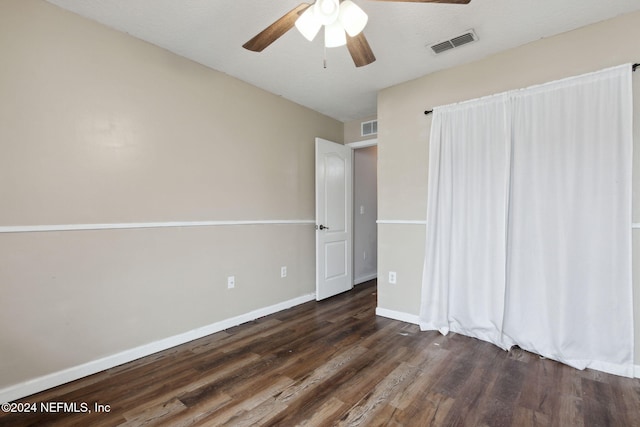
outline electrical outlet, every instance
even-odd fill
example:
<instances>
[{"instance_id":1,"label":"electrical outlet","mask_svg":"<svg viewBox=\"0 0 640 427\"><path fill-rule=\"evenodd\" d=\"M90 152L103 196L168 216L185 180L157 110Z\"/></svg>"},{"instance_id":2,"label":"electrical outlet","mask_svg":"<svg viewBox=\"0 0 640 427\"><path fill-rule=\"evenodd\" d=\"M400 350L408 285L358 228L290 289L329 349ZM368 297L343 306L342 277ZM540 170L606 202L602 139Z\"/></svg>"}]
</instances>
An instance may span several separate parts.
<instances>
[{"instance_id":1,"label":"electrical outlet","mask_svg":"<svg viewBox=\"0 0 640 427\"><path fill-rule=\"evenodd\" d=\"M361 205L360 208L360 215L364 215L365 211L365 209L363 205Z\"/></svg>"},{"instance_id":2,"label":"electrical outlet","mask_svg":"<svg viewBox=\"0 0 640 427\"><path fill-rule=\"evenodd\" d=\"M229 289L231 289L235 287L235 276L228 276L227 281L228 290Z\"/></svg>"},{"instance_id":3,"label":"electrical outlet","mask_svg":"<svg viewBox=\"0 0 640 427\"><path fill-rule=\"evenodd\" d=\"M281 269L281 278L283 278L287 277L287 268L286 266L282 266Z\"/></svg>"},{"instance_id":4,"label":"electrical outlet","mask_svg":"<svg viewBox=\"0 0 640 427\"><path fill-rule=\"evenodd\" d=\"M389 273L389 277L388 282L391 284L396 284L396 278L397 280L396 273L397 272L390 271Z\"/></svg>"}]
</instances>

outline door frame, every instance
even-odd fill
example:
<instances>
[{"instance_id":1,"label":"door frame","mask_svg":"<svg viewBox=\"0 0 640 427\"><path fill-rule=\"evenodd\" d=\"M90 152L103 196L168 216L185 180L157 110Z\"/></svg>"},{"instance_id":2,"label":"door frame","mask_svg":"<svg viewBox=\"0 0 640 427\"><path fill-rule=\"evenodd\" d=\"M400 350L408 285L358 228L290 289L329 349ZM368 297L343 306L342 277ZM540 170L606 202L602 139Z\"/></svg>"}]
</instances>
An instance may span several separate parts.
<instances>
[{"instance_id":1,"label":"door frame","mask_svg":"<svg viewBox=\"0 0 640 427\"><path fill-rule=\"evenodd\" d=\"M366 140L358 141L342 144L353 150L370 147L378 145L378 139L376 138ZM349 219L350 223L351 231L351 238L353 242L354 236L354 224L355 220L354 216L355 214L353 208L354 197L351 197L352 208L351 211L351 215ZM351 265L353 265L354 260L355 256L352 245L350 257L351 257ZM355 286L353 274L353 270L352 268L350 282L351 280L352 287ZM354 158L352 155L352 169L351 167L352 175L354 172ZM316 287L317 285L318 275L317 277L318 272L316 272ZM315 218L316 223L319 218ZM325 139L317 137L316 139ZM314 242L314 246L316 246L316 250L318 249ZM317 260L317 254L315 254L316 258ZM316 267L317 270L317 264Z\"/></svg>"},{"instance_id":2,"label":"door frame","mask_svg":"<svg viewBox=\"0 0 640 427\"><path fill-rule=\"evenodd\" d=\"M378 145L378 141L376 137L372 139L366 140L348 143L344 144L345 145L352 148L353 149L365 148Z\"/></svg>"}]
</instances>

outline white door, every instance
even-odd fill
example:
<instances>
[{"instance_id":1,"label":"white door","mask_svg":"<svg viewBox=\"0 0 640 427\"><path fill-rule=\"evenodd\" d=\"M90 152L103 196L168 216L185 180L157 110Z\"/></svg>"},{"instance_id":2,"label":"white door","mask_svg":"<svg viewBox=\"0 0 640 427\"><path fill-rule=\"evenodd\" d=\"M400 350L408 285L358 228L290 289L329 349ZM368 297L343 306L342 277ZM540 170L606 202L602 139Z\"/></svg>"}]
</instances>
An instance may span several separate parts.
<instances>
[{"instance_id":1,"label":"white door","mask_svg":"<svg viewBox=\"0 0 640 427\"><path fill-rule=\"evenodd\" d=\"M353 285L352 274L352 169L352 148L319 138L316 138L316 299L320 300L351 289Z\"/></svg>"}]
</instances>

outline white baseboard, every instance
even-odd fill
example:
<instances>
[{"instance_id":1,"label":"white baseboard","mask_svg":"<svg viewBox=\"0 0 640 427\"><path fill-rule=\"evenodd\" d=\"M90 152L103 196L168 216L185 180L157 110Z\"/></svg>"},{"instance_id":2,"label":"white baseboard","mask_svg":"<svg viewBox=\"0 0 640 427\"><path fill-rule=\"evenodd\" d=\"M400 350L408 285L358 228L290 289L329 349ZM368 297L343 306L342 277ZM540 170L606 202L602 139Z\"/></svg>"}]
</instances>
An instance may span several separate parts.
<instances>
[{"instance_id":1,"label":"white baseboard","mask_svg":"<svg viewBox=\"0 0 640 427\"><path fill-rule=\"evenodd\" d=\"M634 377L636 378L640 378L640 365L635 365L634 368Z\"/></svg>"},{"instance_id":2,"label":"white baseboard","mask_svg":"<svg viewBox=\"0 0 640 427\"><path fill-rule=\"evenodd\" d=\"M414 324L420 324L419 316L403 312L396 311L378 307L376 309L376 315Z\"/></svg>"},{"instance_id":3,"label":"white baseboard","mask_svg":"<svg viewBox=\"0 0 640 427\"><path fill-rule=\"evenodd\" d=\"M354 285L356 285L372 280L377 278L377 272L375 272L373 273L368 275L362 276L359 277L354 279Z\"/></svg>"},{"instance_id":4,"label":"white baseboard","mask_svg":"<svg viewBox=\"0 0 640 427\"><path fill-rule=\"evenodd\" d=\"M316 295L312 293L256 310L231 318L150 343L99 359L10 386L0 390L0 403L10 402L81 378L147 356L244 323L314 300Z\"/></svg>"}]
</instances>

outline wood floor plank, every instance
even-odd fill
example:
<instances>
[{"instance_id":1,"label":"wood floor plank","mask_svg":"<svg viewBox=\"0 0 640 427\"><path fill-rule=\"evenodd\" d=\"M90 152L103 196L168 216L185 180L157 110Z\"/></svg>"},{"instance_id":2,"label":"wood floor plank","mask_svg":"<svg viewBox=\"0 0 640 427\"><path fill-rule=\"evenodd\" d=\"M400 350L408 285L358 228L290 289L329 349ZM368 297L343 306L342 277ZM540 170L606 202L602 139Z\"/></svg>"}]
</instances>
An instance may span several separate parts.
<instances>
[{"instance_id":1,"label":"wood floor plank","mask_svg":"<svg viewBox=\"0 0 640 427\"><path fill-rule=\"evenodd\" d=\"M284 403L287 403L296 399L300 396L310 391L313 392L313 388L323 383L328 378L333 377L341 372L343 368L369 350L363 347L357 346L348 349L334 356L324 364L310 373L307 377L295 384L283 390L278 399Z\"/></svg>"},{"instance_id":2,"label":"wood floor plank","mask_svg":"<svg viewBox=\"0 0 640 427\"><path fill-rule=\"evenodd\" d=\"M312 392L303 393L294 401L290 402L288 411L274 419L275 425L297 425L313 417L313 413L321 407L324 400L333 397L351 407L355 402L354 394L362 393L363 385L359 382L363 380L362 371L376 363L377 353L365 348L358 357L346 359L332 365L338 369L331 369L329 373L321 383L315 385Z\"/></svg>"},{"instance_id":3,"label":"wood floor plank","mask_svg":"<svg viewBox=\"0 0 640 427\"><path fill-rule=\"evenodd\" d=\"M348 383L343 382L332 390L332 394L345 403L352 405L352 408L356 408L359 401L371 393L379 382L383 381L385 377L391 373L407 356L407 351L406 347L392 347L384 351L369 351L365 355L370 358L366 364L360 363L351 365L354 374Z\"/></svg>"},{"instance_id":4,"label":"wood floor plank","mask_svg":"<svg viewBox=\"0 0 640 427\"><path fill-rule=\"evenodd\" d=\"M375 281L357 286L353 291L319 302L313 301L211 335L28 397L19 401L45 405L50 402L100 404L109 405L109 411L73 412L0 413L0 426L204 426L410 426L512 426L516 427L559 426L590 426L640 427L640 380L618 377L595 371L580 371L516 348L508 352L485 342L452 333L445 336L433 331L421 332L417 326L375 315L377 294Z\"/></svg>"},{"instance_id":5,"label":"wood floor plank","mask_svg":"<svg viewBox=\"0 0 640 427\"><path fill-rule=\"evenodd\" d=\"M439 375L444 373L452 361L449 351L438 349L436 350L431 350L428 355L424 358L414 379L404 391L400 393L391 401L391 405L401 410L407 410L412 404L416 407L410 412L415 412L419 411L421 406L424 401L429 401L429 395L434 395L441 396L433 390L432 383L440 379ZM409 421L405 419L403 422Z\"/></svg>"},{"instance_id":6,"label":"wood floor plank","mask_svg":"<svg viewBox=\"0 0 640 427\"><path fill-rule=\"evenodd\" d=\"M550 419L548 415L544 413L539 412L523 407L516 407L514 412L513 421L512 425L524 427L537 427L546 426L550 425Z\"/></svg>"},{"instance_id":7,"label":"wood floor plank","mask_svg":"<svg viewBox=\"0 0 640 427\"><path fill-rule=\"evenodd\" d=\"M212 414L198 423L198 425L213 425L217 426L228 425L250 426L259 421L263 416L269 415L261 411L252 414L253 409L260 406L260 404L272 398L279 393L280 390L291 385L292 379L285 377L277 377L271 379L269 384L264 387L257 387L250 390L243 390L244 393L237 395L241 398L233 399L231 404L224 407L223 409Z\"/></svg>"},{"instance_id":8,"label":"wood floor plank","mask_svg":"<svg viewBox=\"0 0 640 427\"><path fill-rule=\"evenodd\" d=\"M610 384L604 382L583 378L581 382L583 394L582 398L585 418L592 425L602 426L615 425L630 425L626 418L626 412L621 412L614 414L615 406L611 389Z\"/></svg>"},{"instance_id":9,"label":"wood floor plank","mask_svg":"<svg viewBox=\"0 0 640 427\"><path fill-rule=\"evenodd\" d=\"M453 425L445 422L455 402L455 399L433 392L427 390L422 394L420 399L414 399L411 404L404 409L399 409L393 414L393 418L391 424L395 425L406 426L416 425L423 426L434 426Z\"/></svg>"},{"instance_id":10,"label":"wood floor plank","mask_svg":"<svg viewBox=\"0 0 640 427\"><path fill-rule=\"evenodd\" d=\"M337 424L338 426L365 425L373 424L376 419L385 418L381 415L377 414L388 406L394 397L408 387L410 381L417 373L418 367L402 362L380 382L355 405L351 408L346 417L340 420Z\"/></svg>"},{"instance_id":11,"label":"wood floor plank","mask_svg":"<svg viewBox=\"0 0 640 427\"><path fill-rule=\"evenodd\" d=\"M245 366L256 361L260 356L252 353L246 353L235 360L220 368L212 371L202 376L196 376L188 383L181 386L172 387L165 393L159 394L155 397L149 397L145 406L153 406L165 404L173 399L177 396L182 396L195 391L215 382L221 378L230 375L234 372L244 369ZM146 411L146 408L142 408L134 404L132 409L124 413L125 419L139 418L140 413ZM132 400L140 399L139 395L131 395ZM231 399L228 395L224 395L227 401ZM223 395L219 392L217 396ZM127 407L123 402L123 407Z\"/></svg>"},{"instance_id":12,"label":"wood floor plank","mask_svg":"<svg viewBox=\"0 0 640 427\"><path fill-rule=\"evenodd\" d=\"M617 413L625 413L627 422L630 427L640 427L640 416L638 416L638 397L640 397L640 381L636 382L630 382L625 378L617 377L611 379L613 398L615 405L614 411Z\"/></svg>"},{"instance_id":13,"label":"wood floor plank","mask_svg":"<svg viewBox=\"0 0 640 427\"><path fill-rule=\"evenodd\" d=\"M164 424L173 427L186 427L196 425L212 416L220 411L232 402L232 397L224 393L220 392L208 396L207 398L201 400L196 404L188 407L179 413L173 413L170 417L166 417L162 420Z\"/></svg>"},{"instance_id":14,"label":"wood floor plank","mask_svg":"<svg viewBox=\"0 0 640 427\"><path fill-rule=\"evenodd\" d=\"M561 394L559 397L559 410L557 415L553 418L552 425L560 427L585 427L583 408L583 402L580 398L567 394Z\"/></svg>"},{"instance_id":15,"label":"wood floor plank","mask_svg":"<svg viewBox=\"0 0 640 427\"><path fill-rule=\"evenodd\" d=\"M333 397L332 397L327 400L312 414L310 418L301 421L299 425L307 427L328 427L333 425L337 416L344 408L345 404L339 400ZM270 422L268 425L277 425Z\"/></svg>"},{"instance_id":16,"label":"wood floor plank","mask_svg":"<svg viewBox=\"0 0 640 427\"><path fill-rule=\"evenodd\" d=\"M529 362L524 381L526 386L522 389L518 403L519 406L526 408L536 413L542 413L550 416L557 411L558 393L557 381L560 373L558 369L561 365L550 360L535 362L535 360Z\"/></svg>"},{"instance_id":17,"label":"wood floor plank","mask_svg":"<svg viewBox=\"0 0 640 427\"><path fill-rule=\"evenodd\" d=\"M124 416L128 419L122 426L152 426L163 425L168 416L177 413L184 411L187 407L177 399L173 398L168 402L156 405L150 405L143 411L136 414L136 416L130 417Z\"/></svg>"}]
</instances>

